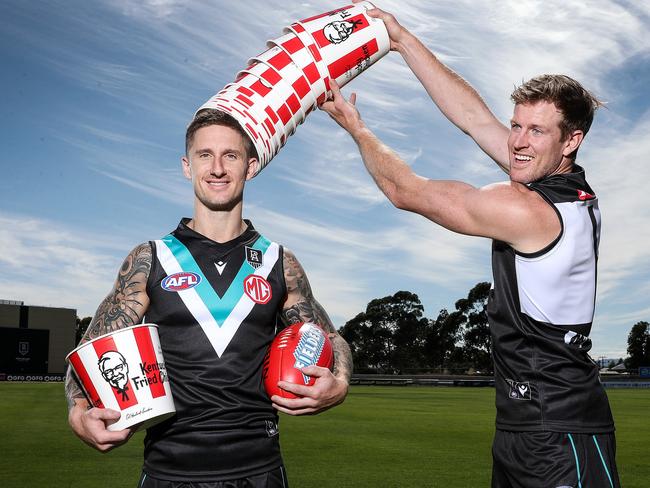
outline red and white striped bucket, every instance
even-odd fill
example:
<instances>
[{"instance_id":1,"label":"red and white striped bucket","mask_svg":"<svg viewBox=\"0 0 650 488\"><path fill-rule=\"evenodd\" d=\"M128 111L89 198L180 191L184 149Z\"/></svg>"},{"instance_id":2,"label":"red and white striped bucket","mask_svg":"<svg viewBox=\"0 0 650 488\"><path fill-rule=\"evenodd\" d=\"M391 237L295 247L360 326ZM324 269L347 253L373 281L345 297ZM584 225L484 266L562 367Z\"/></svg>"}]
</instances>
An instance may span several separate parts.
<instances>
[{"instance_id":1,"label":"red and white striped bucket","mask_svg":"<svg viewBox=\"0 0 650 488\"><path fill-rule=\"evenodd\" d=\"M108 430L116 431L136 425L138 430L154 425L175 414L175 408L158 335L157 324L141 324L112 332L80 345L66 357L82 386L91 405L100 408L109 408L121 412L121 418L116 422L108 426Z\"/></svg>"},{"instance_id":2,"label":"red and white striped bucket","mask_svg":"<svg viewBox=\"0 0 650 488\"><path fill-rule=\"evenodd\" d=\"M235 80L201 106L197 111L208 108L221 110L233 116L251 138L257 150L259 159L256 175L271 161L313 109L331 96L330 79L334 79L342 87L390 51L390 40L383 21L368 16L366 11L375 7L370 1L363 1L293 23L283 31L284 35L266 42L268 49L249 60L248 66L238 72Z\"/></svg>"}]
</instances>

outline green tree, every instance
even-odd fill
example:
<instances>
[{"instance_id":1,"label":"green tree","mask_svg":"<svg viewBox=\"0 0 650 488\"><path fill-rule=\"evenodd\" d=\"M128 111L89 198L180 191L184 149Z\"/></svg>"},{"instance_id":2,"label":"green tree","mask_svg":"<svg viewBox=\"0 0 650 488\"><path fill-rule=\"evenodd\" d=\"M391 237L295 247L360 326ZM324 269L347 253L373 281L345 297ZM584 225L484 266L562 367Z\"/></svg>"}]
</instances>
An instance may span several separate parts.
<instances>
[{"instance_id":1,"label":"green tree","mask_svg":"<svg viewBox=\"0 0 650 488\"><path fill-rule=\"evenodd\" d=\"M456 301L456 309L466 317L466 321L463 333L463 350L465 359L476 369L482 371L493 371L493 366L491 352L491 339L486 308L491 286L490 282L479 282L468 294L468 298Z\"/></svg>"},{"instance_id":2,"label":"green tree","mask_svg":"<svg viewBox=\"0 0 650 488\"><path fill-rule=\"evenodd\" d=\"M76 316L76 321L75 336L76 344L78 345L86 331L92 319L93 318L89 316L82 319Z\"/></svg>"},{"instance_id":3,"label":"green tree","mask_svg":"<svg viewBox=\"0 0 650 488\"><path fill-rule=\"evenodd\" d=\"M625 362L626 368L629 369L636 369L642 366L650 365L650 331L649 333L650 324L645 321L640 321L633 326L628 336L628 346L627 351L629 356Z\"/></svg>"},{"instance_id":4,"label":"green tree","mask_svg":"<svg viewBox=\"0 0 650 488\"><path fill-rule=\"evenodd\" d=\"M450 313L445 309L439 312L438 317L434 320L430 321L430 326L426 337L424 349L428 364L432 369L441 371L447 369L453 368L458 361L459 354L456 350L456 344L460 340L462 327L465 321L463 314L457 311Z\"/></svg>"},{"instance_id":5,"label":"green tree","mask_svg":"<svg viewBox=\"0 0 650 488\"><path fill-rule=\"evenodd\" d=\"M487 282L480 282L471 289L466 297L456 301L455 306L456 310L450 313L445 309L441 310L436 320L431 322L425 348L426 354L431 367L437 370L455 373L462 373L471 368L482 371L488 372L493 370L491 354L491 345L490 332L487 318L486 307L491 285Z\"/></svg>"},{"instance_id":6,"label":"green tree","mask_svg":"<svg viewBox=\"0 0 650 488\"><path fill-rule=\"evenodd\" d=\"M424 345L426 337L428 322L423 316L423 307L417 295L406 291L399 291L394 295L372 300L367 306L365 311L346 323L339 331L341 335L350 344L356 372L392 373L423 368L424 356Z\"/></svg>"},{"instance_id":7,"label":"green tree","mask_svg":"<svg viewBox=\"0 0 650 488\"><path fill-rule=\"evenodd\" d=\"M393 332L393 347L391 362L394 369L401 373L416 372L425 366L424 347L429 323L427 319L423 317L424 308L416 294L404 291L400 291L393 296L389 306L388 320L392 323L391 328Z\"/></svg>"}]
</instances>

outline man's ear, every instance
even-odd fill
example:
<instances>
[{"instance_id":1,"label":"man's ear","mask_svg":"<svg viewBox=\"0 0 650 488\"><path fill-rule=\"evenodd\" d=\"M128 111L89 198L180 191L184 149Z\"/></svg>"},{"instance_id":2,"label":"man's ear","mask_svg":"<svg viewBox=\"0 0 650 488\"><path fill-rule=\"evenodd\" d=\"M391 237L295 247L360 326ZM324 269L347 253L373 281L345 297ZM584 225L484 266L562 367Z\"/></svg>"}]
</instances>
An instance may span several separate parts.
<instances>
[{"instance_id":1,"label":"man's ear","mask_svg":"<svg viewBox=\"0 0 650 488\"><path fill-rule=\"evenodd\" d=\"M248 163L246 174L246 180L249 180L253 178L256 174L259 163L259 162L257 158L249 158Z\"/></svg>"},{"instance_id":2,"label":"man's ear","mask_svg":"<svg viewBox=\"0 0 650 488\"><path fill-rule=\"evenodd\" d=\"M183 156L181 159L182 164L182 168L184 176L189 180L193 179L192 178L191 168L191 164L187 156Z\"/></svg>"},{"instance_id":3,"label":"man's ear","mask_svg":"<svg viewBox=\"0 0 650 488\"><path fill-rule=\"evenodd\" d=\"M563 155L566 157L572 157L578 149L581 143L584 138L584 132L580 130L576 130L571 133L566 141L564 150L563 151Z\"/></svg>"}]
</instances>

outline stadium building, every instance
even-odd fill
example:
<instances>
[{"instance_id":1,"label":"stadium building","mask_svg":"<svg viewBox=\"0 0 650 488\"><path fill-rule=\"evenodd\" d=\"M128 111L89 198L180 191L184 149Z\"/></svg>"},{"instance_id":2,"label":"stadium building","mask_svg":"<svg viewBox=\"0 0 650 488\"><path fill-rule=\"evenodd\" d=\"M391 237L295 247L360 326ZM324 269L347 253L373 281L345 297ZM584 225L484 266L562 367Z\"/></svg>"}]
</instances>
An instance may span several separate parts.
<instances>
[{"instance_id":1,"label":"stadium building","mask_svg":"<svg viewBox=\"0 0 650 488\"><path fill-rule=\"evenodd\" d=\"M0 300L0 380L35 380L46 377L62 375L66 369L65 357L75 346L76 309L24 305L21 301Z\"/></svg>"}]
</instances>

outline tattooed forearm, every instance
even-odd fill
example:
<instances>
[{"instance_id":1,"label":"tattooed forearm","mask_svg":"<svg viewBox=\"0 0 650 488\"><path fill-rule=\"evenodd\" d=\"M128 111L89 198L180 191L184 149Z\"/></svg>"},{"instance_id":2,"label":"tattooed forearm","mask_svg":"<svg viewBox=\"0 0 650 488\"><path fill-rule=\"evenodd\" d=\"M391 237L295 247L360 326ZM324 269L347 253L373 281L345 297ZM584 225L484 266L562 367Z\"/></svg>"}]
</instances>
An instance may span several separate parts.
<instances>
[{"instance_id":1,"label":"tattooed forearm","mask_svg":"<svg viewBox=\"0 0 650 488\"><path fill-rule=\"evenodd\" d=\"M71 367L69 366L66 374L65 385L65 392L68 405L68 410L74 407L78 400L86 398L82 390L76 377L72 371Z\"/></svg>"},{"instance_id":2,"label":"tattooed forearm","mask_svg":"<svg viewBox=\"0 0 650 488\"><path fill-rule=\"evenodd\" d=\"M121 267L113 289L109 295L102 301L86 332L84 339L89 340L110 332L139 323L142 319L148 305L148 298L146 294L146 283L151 267L152 256L150 244L146 243L135 248L127 257Z\"/></svg>"},{"instance_id":3,"label":"tattooed forearm","mask_svg":"<svg viewBox=\"0 0 650 488\"><path fill-rule=\"evenodd\" d=\"M336 330L329 317L321 305L314 300L310 301L301 301L284 310L282 314L284 320L286 324L290 324L300 322L309 322L317 324L327 333L335 332Z\"/></svg>"},{"instance_id":4,"label":"tattooed forearm","mask_svg":"<svg viewBox=\"0 0 650 488\"><path fill-rule=\"evenodd\" d=\"M343 378L349 382L353 368L352 356L348 343L337 333L333 324L320 304L314 300L311 302L300 302L289 308L283 311L283 317L286 324L290 324L300 322L311 322L320 326L328 335L332 344L334 355L334 375Z\"/></svg>"},{"instance_id":5,"label":"tattooed forearm","mask_svg":"<svg viewBox=\"0 0 650 488\"><path fill-rule=\"evenodd\" d=\"M81 341L83 343L110 332L140 323L149 304L149 300L146 291L146 284L151 267L152 259L151 247L147 242L135 248L125 259L120 269L112 290L99 306ZM69 368L66 376L65 389L69 409L73 407L78 400L86 398L71 368Z\"/></svg>"},{"instance_id":6,"label":"tattooed forearm","mask_svg":"<svg viewBox=\"0 0 650 488\"><path fill-rule=\"evenodd\" d=\"M349 382L352 371L352 357L350 349L346 341L338 334L334 325L325 310L314 297L310 285L303 268L293 254L285 249L283 262L284 268L284 273L288 296L286 306L282 313L283 320L287 325L299 322L311 322L320 326L328 335L332 343L334 354L334 373L337 377L342 378Z\"/></svg>"},{"instance_id":7,"label":"tattooed forearm","mask_svg":"<svg viewBox=\"0 0 650 488\"><path fill-rule=\"evenodd\" d=\"M349 383L353 370L353 363L351 351L348 344L340 335L336 334L337 335L330 335L330 339L332 344L334 355L334 367L333 374L338 377L343 378Z\"/></svg>"},{"instance_id":8,"label":"tattooed forearm","mask_svg":"<svg viewBox=\"0 0 650 488\"><path fill-rule=\"evenodd\" d=\"M315 323L322 327L328 333L336 331L329 317L324 309L315 299L304 270L293 253L285 249L283 262L285 279L288 295L290 298L288 305L283 312L283 316L287 324L303 321Z\"/></svg>"}]
</instances>

